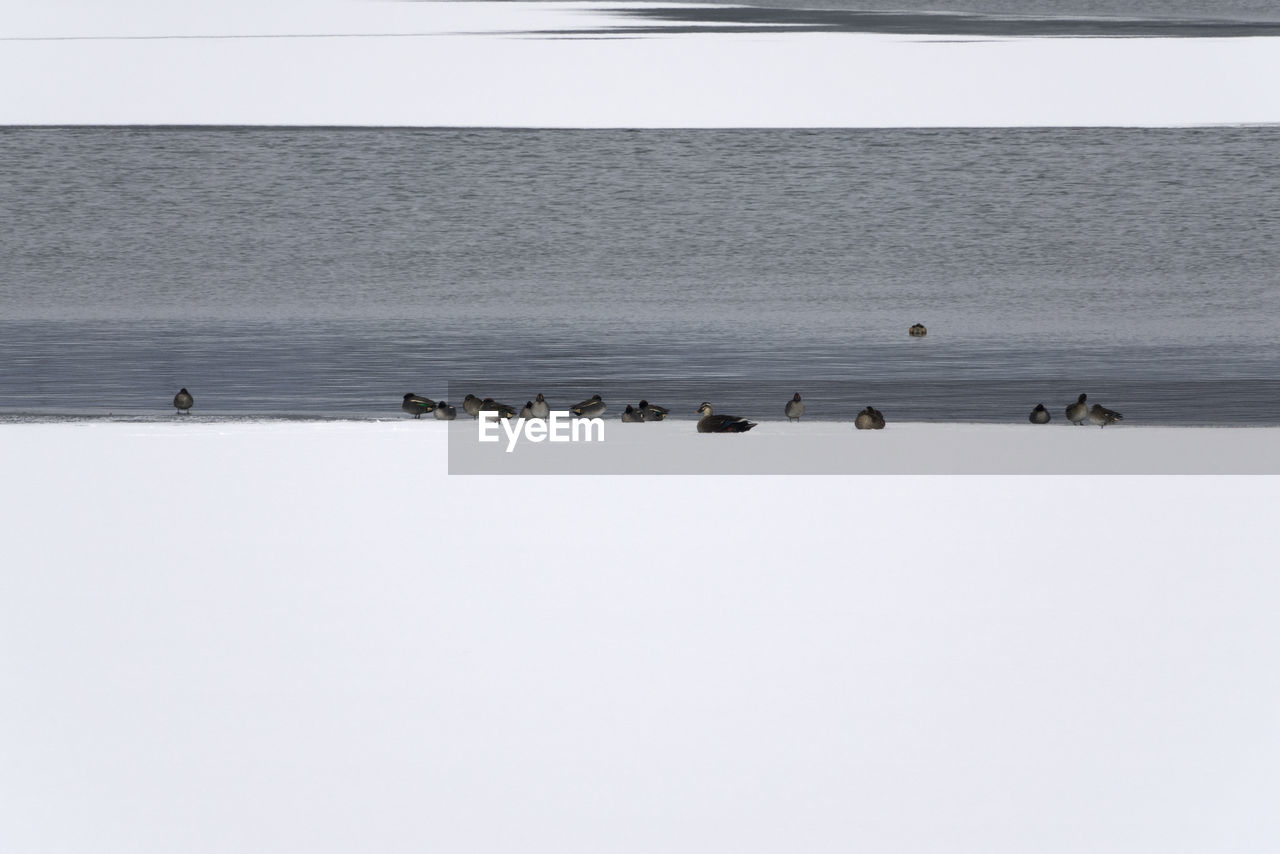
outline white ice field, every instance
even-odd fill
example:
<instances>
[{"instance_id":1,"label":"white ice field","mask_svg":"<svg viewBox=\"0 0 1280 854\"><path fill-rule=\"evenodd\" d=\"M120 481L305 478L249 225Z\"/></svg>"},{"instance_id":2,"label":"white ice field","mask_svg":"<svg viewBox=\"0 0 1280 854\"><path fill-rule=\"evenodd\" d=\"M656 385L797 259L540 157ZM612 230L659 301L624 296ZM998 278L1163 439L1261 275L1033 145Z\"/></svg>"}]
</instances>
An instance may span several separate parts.
<instances>
[{"instance_id":1,"label":"white ice field","mask_svg":"<svg viewBox=\"0 0 1280 854\"><path fill-rule=\"evenodd\" d=\"M0 572L0 841L7 852L415 851L520 852L891 852L1268 851L1280 836L1280 749L1275 511L1280 483L1274 476L510 476L449 476L441 423L208 423L175 417L174 424L37 424L0 427L4 572ZM1162 430L1025 426L1024 433L1116 442ZM698 436L689 422L660 442L747 445L770 435ZM888 440L916 425L892 425L848 440ZM991 425L980 430L994 455L1008 433ZM1219 429L1220 441L1278 432ZM814 424L818 448L835 438Z\"/></svg>"},{"instance_id":2,"label":"white ice field","mask_svg":"<svg viewBox=\"0 0 1280 854\"><path fill-rule=\"evenodd\" d=\"M654 438L654 460L792 454L786 463L861 460L989 466L1043 440L1054 463L1130 474L834 476L449 476L444 429L436 423L206 423L197 416L160 424L6 424L0 436L0 852L403 852L1021 854L1029 852L1271 852L1280 847L1280 650L1279 478L1223 474L1277 469L1276 430L893 425L873 436L830 425L765 424L745 436L696 436L691 423L610 428L608 450ZM881 36L769 35L573 40L509 36L503 31L596 25L591 5L277 2L169 3L5 2L0 123L194 123L641 126L1160 124L1276 122L1280 117L1280 48L1274 39L928 41ZM1192 476L1133 475L1138 471L1212 471ZM328 33L328 38L207 38Z\"/></svg>"},{"instance_id":3,"label":"white ice field","mask_svg":"<svg viewBox=\"0 0 1280 854\"><path fill-rule=\"evenodd\" d=\"M215 4L8 0L0 42L0 78L9 81L0 109L3 124L198 124L635 127L1097 126L1273 123L1280 120L1280 38L995 38L795 33L692 34L572 38L572 32L629 24L609 11L629 3L446 3L379 0L230 0Z\"/></svg>"}]
</instances>

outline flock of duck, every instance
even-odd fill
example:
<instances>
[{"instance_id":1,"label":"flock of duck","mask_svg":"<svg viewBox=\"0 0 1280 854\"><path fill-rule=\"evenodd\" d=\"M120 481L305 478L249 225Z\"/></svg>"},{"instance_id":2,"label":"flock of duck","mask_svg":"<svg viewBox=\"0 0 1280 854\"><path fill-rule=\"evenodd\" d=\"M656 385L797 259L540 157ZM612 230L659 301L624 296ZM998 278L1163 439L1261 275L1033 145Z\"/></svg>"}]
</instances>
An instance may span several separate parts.
<instances>
[{"instance_id":1,"label":"flock of duck","mask_svg":"<svg viewBox=\"0 0 1280 854\"><path fill-rule=\"evenodd\" d=\"M519 409L490 398L481 398L468 394L463 402L463 410L468 415L478 418L481 412L491 411L506 419L548 419L552 408L542 393ZM758 423L738 416L716 413L710 402L703 402L695 412L700 416L696 430L701 433L746 433ZM1086 422L1103 427L1124 419L1120 413L1097 404L1089 406L1086 394L1081 394L1076 402L1066 406L1066 419L1077 426ZM411 392L404 395L400 409L416 418L429 414L438 420L451 421L457 418L457 408L445 401L437 401ZM636 406L627 403L620 419L625 423L639 423L661 421L668 417L670 409L641 400ZM597 394L571 407L567 410L575 417L590 418L600 417L606 410L606 402ZM886 421L882 412L870 405L855 416L854 425L857 430L876 430L885 428ZM783 411L789 421L799 421L805 412L805 403L798 392L784 404ZM184 387L174 397L173 404L179 414L189 414L194 404L194 396ZM1050 413L1041 402L1030 412L1029 419L1032 424L1045 424L1051 421Z\"/></svg>"},{"instance_id":2,"label":"flock of duck","mask_svg":"<svg viewBox=\"0 0 1280 854\"><path fill-rule=\"evenodd\" d=\"M462 405L466 414L478 419L481 412L491 411L506 419L548 419L552 409L542 393L519 409L489 398L467 394ZM751 430L758 423L736 416L716 413L711 403L703 402L695 412L700 416L697 426L698 433L741 433ZM1065 409L1066 419L1077 426L1088 423L1104 427L1124 419L1120 413L1097 404L1089 405L1085 393ZM436 420L451 421L457 418L457 408L444 401L436 401L409 391L404 395L401 410L417 418L430 413ZM669 409L640 400L637 406L626 405L620 417L623 423L641 423L665 420L669 413ZM595 418L604 414L607 407L600 394L596 394L568 409L574 417ZM876 430L885 428L884 414L870 405L855 416L854 427L860 430ZM784 413L789 421L799 421L805 412L805 405L798 391L785 403ZM194 404L194 396L184 387L175 395L173 403L179 414L189 414ZM1032 424L1045 424L1051 421L1051 413L1041 402L1030 412L1029 419ZM910 327L908 333L911 337L924 337L928 332L922 323Z\"/></svg>"},{"instance_id":3,"label":"flock of duck","mask_svg":"<svg viewBox=\"0 0 1280 854\"><path fill-rule=\"evenodd\" d=\"M1087 402L1087 395L1082 393L1075 402L1067 406L1065 411L1066 417L1070 422L1078 426L1087 421L1092 424L1102 427L1115 423L1123 419L1123 414L1094 403L1091 408ZM1039 403L1029 416L1032 423L1041 424L1048 423L1050 419L1049 412Z\"/></svg>"}]
</instances>

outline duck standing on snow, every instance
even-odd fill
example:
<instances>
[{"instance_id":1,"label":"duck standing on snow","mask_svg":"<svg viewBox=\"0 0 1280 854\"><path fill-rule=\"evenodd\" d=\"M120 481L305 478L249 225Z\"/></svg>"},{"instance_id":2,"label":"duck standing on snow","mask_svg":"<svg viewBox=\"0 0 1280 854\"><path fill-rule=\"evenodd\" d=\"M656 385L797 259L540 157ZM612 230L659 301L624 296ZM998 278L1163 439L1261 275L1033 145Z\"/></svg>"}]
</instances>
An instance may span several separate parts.
<instances>
[{"instance_id":1,"label":"duck standing on snow","mask_svg":"<svg viewBox=\"0 0 1280 854\"><path fill-rule=\"evenodd\" d=\"M451 421L455 419L457 414L456 407L449 405L446 401L441 401L436 404L434 411L434 417L438 420Z\"/></svg>"},{"instance_id":2,"label":"duck standing on snow","mask_svg":"<svg viewBox=\"0 0 1280 854\"><path fill-rule=\"evenodd\" d=\"M527 420L533 418L533 410L532 412L533 401L527 401L520 411L519 414L519 418Z\"/></svg>"},{"instance_id":3,"label":"duck standing on snow","mask_svg":"<svg viewBox=\"0 0 1280 854\"><path fill-rule=\"evenodd\" d=\"M1029 416L1030 422L1034 424L1044 424L1049 423L1051 417L1049 412L1041 402L1032 410Z\"/></svg>"},{"instance_id":4,"label":"duck standing on snow","mask_svg":"<svg viewBox=\"0 0 1280 854\"><path fill-rule=\"evenodd\" d=\"M644 410L638 410L627 404L624 411L621 416L621 421L625 423L641 423L645 421L645 414Z\"/></svg>"},{"instance_id":5,"label":"duck standing on snow","mask_svg":"<svg viewBox=\"0 0 1280 854\"><path fill-rule=\"evenodd\" d=\"M175 396L173 403L179 414L190 414L190 410L194 404L194 398L184 386Z\"/></svg>"},{"instance_id":6,"label":"duck standing on snow","mask_svg":"<svg viewBox=\"0 0 1280 854\"><path fill-rule=\"evenodd\" d=\"M499 418L512 419L517 415L517 410L512 406L498 402L491 398L486 398L481 401L477 411L496 411Z\"/></svg>"},{"instance_id":7,"label":"duck standing on snow","mask_svg":"<svg viewBox=\"0 0 1280 854\"><path fill-rule=\"evenodd\" d=\"M530 405L531 414L533 418L544 419L549 418L550 410L549 404L542 393L539 393Z\"/></svg>"},{"instance_id":8,"label":"duck standing on snow","mask_svg":"<svg viewBox=\"0 0 1280 854\"><path fill-rule=\"evenodd\" d=\"M570 408L570 412L576 417L589 418L597 417L603 414L607 407L598 393L590 398Z\"/></svg>"},{"instance_id":9,"label":"duck standing on snow","mask_svg":"<svg viewBox=\"0 0 1280 854\"><path fill-rule=\"evenodd\" d=\"M856 416L854 425L857 430L870 430L883 429L885 425L885 420L882 413L878 410L871 406L868 406Z\"/></svg>"},{"instance_id":10,"label":"duck standing on snow","mask_svg":"<svg viewBox=\"0 0 1280 854\"><path fill-rule=\"evenodd\" d=\"M701 416L696 429L700 433L739 433L749 431L757 424L736 416L715 414L712 405L708 402L703 402L696 412Z\"/></svg>"},{"instance_id":11,"label":"duck standing on snow","mask_svg":"<svg viewBox=\"0 0 1280 854\"><path fill-rule=\"evenodd\" d=\"M1082 393L1078 398L1077 402L1069 405L1065 410L1066 418L1075 425L1079 425L1088 419L1089 411L1087 401L1087 394Z\"/></svg>"},{"instance_id":12,"label":"duck standing on snow","mask_svg":"<svg viewBox=\"0 0 1280 854\"><path fill-rule=\"evenodd\" d=\"M411 393L405 393L402 404L402 410L416 418L420 418L422 414L431 413L436 407L436 402L424 397Z\"/></svg>"},{"instance_id":13,"label":"duck standing on snow","mask_svg":"<svg viewBox=\"0 0 1280 854\"><path fill-rule=\"evenodd\" d=\"M669 413L669 409L657 405L651 404L646 400L641 400L637 408L643 415L646 422L651 421L662 421Z\"/></svg>"},{"instance_id":14,"label":"duck standing on snow","mask_svg":"<svg viewBox=\"0 0 1280 854\"><path fill-rule=\"evenodd\" d=\"M1088 420L1101 428L1119 421L1123 419L1123 415L1098 404L1094 404L1088 414Z\"/></svg>"},{"instance_id":15,"label":"duck standing on snow","mask_svg":"<svg viewBox=\"0 0 1280 854\"><path fill-rule=\"evenodd\" d=\"M467 394L464 399L463 406L464 412L471 417L477 417L482 405L483 401L479 398L471 394Z\"/></svg>"},{"instance_id":16,"label":"duck standing on snow","mask_svg":"<svg viewBox=\"0 0 1280 854\"><path fill-rule=\"evenodd\" d=\"M801 395L797 391L792 399L787 402L784 409L785 414L789 421L799 421L805 410L805 406L801 399Z\"/></svg>"}]
</instances>

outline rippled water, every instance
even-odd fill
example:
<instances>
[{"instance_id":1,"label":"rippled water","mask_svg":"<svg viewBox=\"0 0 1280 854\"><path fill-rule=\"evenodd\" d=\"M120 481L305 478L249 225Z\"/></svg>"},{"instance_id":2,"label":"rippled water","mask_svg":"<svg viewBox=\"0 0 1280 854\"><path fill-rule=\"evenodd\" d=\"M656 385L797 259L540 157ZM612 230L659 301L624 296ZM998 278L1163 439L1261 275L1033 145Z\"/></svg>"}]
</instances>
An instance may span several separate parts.
<instances>
[{"instance_id":1,"label":"rippled water","mask_svg":"<svg viewBox=\"0 0 1280 854\"><path fill-rule=\"evenodd\" d=\"M1082 390L1140 423L1280 423L1280 176L1280 129L595 131L591 130L0 129L0 412L162 415L178 386L190 387L205 414L394 415L405 390L455 399L470 391L519 404L540 390L560 405L600 392L617 405L643 397L690 412L703 398L742 415L781 417L782 402L799 389L815 417L848 417L869 403L902 420L1019 420L1041 400L1057 413ZM905 329L918 320L930 327L927 339L909 339Z\"/></svg>"}]
</instances>

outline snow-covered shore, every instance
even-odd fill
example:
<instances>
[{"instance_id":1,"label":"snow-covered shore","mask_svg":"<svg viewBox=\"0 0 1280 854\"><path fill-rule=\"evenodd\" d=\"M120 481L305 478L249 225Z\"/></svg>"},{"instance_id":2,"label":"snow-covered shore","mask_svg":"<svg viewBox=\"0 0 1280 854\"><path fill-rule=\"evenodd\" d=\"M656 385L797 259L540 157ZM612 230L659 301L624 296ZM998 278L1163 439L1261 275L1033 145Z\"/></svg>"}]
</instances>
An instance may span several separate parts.
<instances>
[{"instance_id":1,"label":"snow-covered shore","mask_svg":"<svg viewBox=\"0 0 1280 854\"><path fill-rule=\"evenodd\" d=\"M800 423L762 421L748 435L699 435L690 419L647 424L623 424L615 418L605 420L604 442L531 442L521 434L513 442L507 432L490 429L497 441L479 443L475 421L454 422L448 439L450 473L535 474L578 473L657 474L1280 474L1280 428L1173 428L1124 425L1102 428L1070 425L894 423L882 431L856 431L851 422L811 421Z\"/></svg>"},{"instance_id":2,"label":"snow-covered shore","mask_svg":"<svg viewBox=\"0 0 1280 854\"><path fill-rule=\"evenodd\" d=\"M32 424L0 426L4 571L0 575L0 839L18 851L420 850L510 852L863 850L937 852L1264 850L1279 837L1276 708L1280 687L1269 651L1280 645L1274 523L1280 480L1274 477L448 477L443 425L427 423L202 423L195 418L159 424ZM1058 428L1063 440L1117 443L1152 431ZM690 436L707 442L764 443L774 426L745 436ZM906 441L910 424L849 441ZM1216 430L1221 441L1274 431ZM979 427L993 446L1006 440L1000 427Z\"/></svg>"},{"instance_id":3,"label":"snow-covered shore","mask_svg":"<svg viewBox=\"0 0 1280 854\"><path fill-rule=\"evenodd\" d=\"M17 82L0 102L0 124L200 124L619 127L1153 126L1280 122L1280 38L985 38L845 33L684 33L587 37L587 31L629 24L610 12L628 4L576 3L287 2L261 5L235 0L213 8L130 3L113 4L109 16L86 4L74 15L61 4L14 3L0 47L0 75Z\"/></svg>"}]
</instances>

